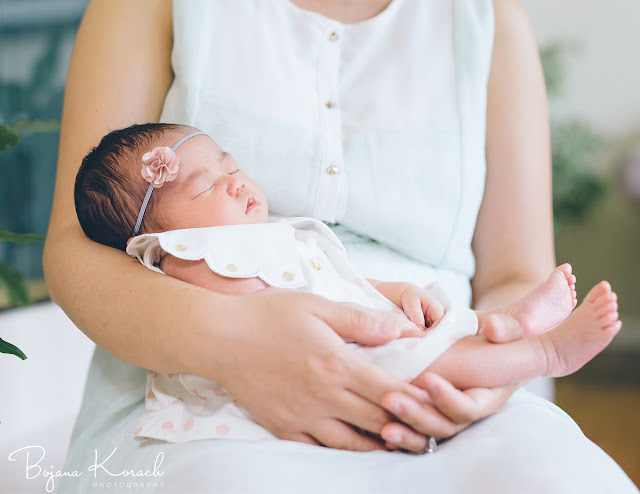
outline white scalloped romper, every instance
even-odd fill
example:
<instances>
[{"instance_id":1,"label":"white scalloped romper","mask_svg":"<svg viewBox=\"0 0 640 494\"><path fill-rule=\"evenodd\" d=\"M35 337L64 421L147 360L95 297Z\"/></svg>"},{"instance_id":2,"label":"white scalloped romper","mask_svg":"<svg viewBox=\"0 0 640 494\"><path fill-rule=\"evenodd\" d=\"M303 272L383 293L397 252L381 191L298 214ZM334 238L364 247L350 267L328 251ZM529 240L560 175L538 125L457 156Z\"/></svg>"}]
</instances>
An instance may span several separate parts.
<instances>
[{"instance_id":1,"label":"white scalloped romper","mask_svg":"<svg viewBox=\"0 0 640 494\"><path fill-rule=\"evenodd\" d=\"M333 301L353 303L368 308L381 317L389 310L404 316L404 312L374 289L349 263L344 247L333 231L322 222L311 218L282 218L272 223L234 225L178 230L140 235L129 243L126 251L150 269L161 272L157 266L165 253L187 261L205 260L209 268L219 275L231 278L259 278L271 286L320 295ZM145 410L133 435L142 439L156 438L171 442L181 442L213 438L256 440L276 439L273 435L253 420L250 414L218 383L190 374L166 374L148 371L147 377ZM441 322L420 338L402 338L378 347L364 347L355 343L348 343L366 359L401 379L412 380L457 340L477 332L477 319L474 312L464 307L458 307L435 282L427 290L443 303L447 313Z\"/></svg>"}]
</instances>

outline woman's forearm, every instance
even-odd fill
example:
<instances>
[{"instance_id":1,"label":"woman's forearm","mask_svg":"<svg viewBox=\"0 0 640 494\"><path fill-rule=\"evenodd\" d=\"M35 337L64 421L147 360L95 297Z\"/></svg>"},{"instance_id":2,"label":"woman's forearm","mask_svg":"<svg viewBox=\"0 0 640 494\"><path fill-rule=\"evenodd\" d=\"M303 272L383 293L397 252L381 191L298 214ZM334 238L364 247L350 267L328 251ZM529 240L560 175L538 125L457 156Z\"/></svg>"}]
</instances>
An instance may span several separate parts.
<instances>
[{"instance_id":1,"label":"woman's forearm","mask_svg":"<svg viewBox=\"0 0 640 494\"><path fill-rule=\"evenodd\" d=\"M45 279L53 300L60 305L74 323L98 345L119 358L139 366L169 373L186 372L202 375L215 379L220 373L216 366L216 356L211 354L211 349L221 347L210 342L221 340L223 331L234 325L229 312L223 309L227 297L150 271L122 252L89 241L77 225L51 229L45 245L44 266Z\"/></svg>"}]
</instances>

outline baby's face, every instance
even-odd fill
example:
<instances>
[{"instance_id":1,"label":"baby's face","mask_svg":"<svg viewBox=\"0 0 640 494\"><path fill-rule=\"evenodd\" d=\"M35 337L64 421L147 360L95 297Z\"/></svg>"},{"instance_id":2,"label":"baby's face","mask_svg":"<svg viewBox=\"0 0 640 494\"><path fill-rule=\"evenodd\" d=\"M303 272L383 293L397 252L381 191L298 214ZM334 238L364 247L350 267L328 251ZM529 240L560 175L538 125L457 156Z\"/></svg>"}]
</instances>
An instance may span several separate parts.
<instances>
[{"instance_id":1,"label":"baby's face","mask_svg":"<svg viewBox=\"0 0 640 494\"><path fill-rule=\"evenodd\" d=\"M168 229L178 229L243 224L267 223L268 219L268 208L267 201L258 185L239 169L233 157L222 151L212 139L205 135L199 135L189 139L179 146L175 152L180 158L179 172L175 180L166 184L161 204L162 211L161 216Z\"/></svg>"}]
</instances>

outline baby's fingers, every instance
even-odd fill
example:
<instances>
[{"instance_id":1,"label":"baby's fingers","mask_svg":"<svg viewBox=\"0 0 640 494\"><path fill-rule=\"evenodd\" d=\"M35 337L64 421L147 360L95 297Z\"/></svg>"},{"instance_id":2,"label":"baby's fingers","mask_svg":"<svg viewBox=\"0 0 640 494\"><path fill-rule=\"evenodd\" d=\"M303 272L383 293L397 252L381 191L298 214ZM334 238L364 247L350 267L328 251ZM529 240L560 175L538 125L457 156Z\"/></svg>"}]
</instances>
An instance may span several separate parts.
<instances>
[{"instance_id":1,"label":"baby's fingers","mask_svg":"<svg viewBox=\"0 0 640 494\"><path fill-rule=\"evenodd\" d=\"M434 327L441 321L445 314L444 306L439 300L435 299L431 299L428 304L425 308L425 316L430 328Z\"/></svg>"},{"instance_id":2,"label":"baby's fingers","mask_svg":"<svg viewBox=\"0 0 640 494\"><path fill-rule=\"evenodd\" d=\"M420 327L425 327L425 320L424 315L422 310L422 306L420 298L416 296L403 296L402 301L402 307L405 313L410 320L416 325Z\"/></svg>"}]
</instances>

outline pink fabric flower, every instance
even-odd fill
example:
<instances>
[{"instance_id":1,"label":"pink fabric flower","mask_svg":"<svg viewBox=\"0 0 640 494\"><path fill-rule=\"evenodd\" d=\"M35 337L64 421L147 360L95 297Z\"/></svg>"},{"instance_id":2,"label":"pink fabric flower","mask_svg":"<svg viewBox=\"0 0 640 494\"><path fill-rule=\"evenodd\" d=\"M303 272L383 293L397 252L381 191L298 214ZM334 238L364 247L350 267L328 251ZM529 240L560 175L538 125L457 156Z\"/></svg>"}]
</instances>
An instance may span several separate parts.
<instances>
[{"instance_id":1,"label":"pink fabric flower","mask_svg":"<svg viewBox=\"0 0 640 494\"><path fill-rule=\"evenodd\" d=\"M143 178L156 188L160 188L167 182L173 181L177 176L179 168L180 159L173 150L169 147L164 146L155 148L150 152L144 154L142 158L143 163L141 173Z\"/></svg>"}]
</instances>

